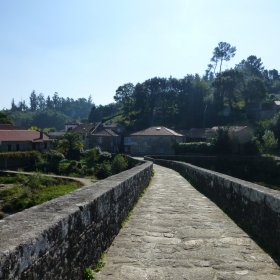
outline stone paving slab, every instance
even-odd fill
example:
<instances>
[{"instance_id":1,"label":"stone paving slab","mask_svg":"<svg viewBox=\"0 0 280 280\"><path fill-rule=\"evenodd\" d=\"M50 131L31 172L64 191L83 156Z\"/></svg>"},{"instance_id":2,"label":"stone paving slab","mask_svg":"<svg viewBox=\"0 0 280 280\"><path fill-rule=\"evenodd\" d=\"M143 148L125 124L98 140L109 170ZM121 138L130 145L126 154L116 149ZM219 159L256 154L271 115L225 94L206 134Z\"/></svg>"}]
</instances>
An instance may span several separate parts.
<instances>
[{"instance_id":1,"label":"stone paving slab","mask_svg":"<svg viewBox=\"0 0 280 280\"><path fill-rule=\"evenodd\" d=\"M182 177L175 171L162 167L154 165L155 175L147 191L136 206L130 219L126 225L120 232L109 249L105 258L105 267L96 275L96 279L101 280L165 280L169 279L182 280L236 280L240 279L249 280L280 280L280 269L270 256L263 251L255 242L212 202L196 190Z\"/></svg>"}]
</instances>

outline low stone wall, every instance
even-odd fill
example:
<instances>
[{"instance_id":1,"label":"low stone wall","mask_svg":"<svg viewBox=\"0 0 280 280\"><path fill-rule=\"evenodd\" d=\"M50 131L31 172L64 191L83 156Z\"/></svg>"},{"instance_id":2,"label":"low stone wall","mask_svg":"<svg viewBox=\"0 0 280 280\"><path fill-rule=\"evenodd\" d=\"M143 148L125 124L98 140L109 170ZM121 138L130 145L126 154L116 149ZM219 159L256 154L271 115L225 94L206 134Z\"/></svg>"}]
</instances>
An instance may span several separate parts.
<instances>
[{"instance_id":1,"label":"low stone wall","mask_svg":"<svg viewBox=\"0 0 280 280\"><path fill-rule=\"evenodd\" d=\"M262 246L273 254L280 256L280 192L255 184L226 175L189 164L176 161L148 158L144 158L151 160L155 163L174 169L193 184L198 190L217 204L222 209L238 224L247 232L253 236Z\"/></svg>"},{"instance_id":2,"label":"low stone wall","mask_svg":"<svg viewBox=\"0 0 280 280\"><path fill-rule=\"evenodd\" d=\"M104 250L109 247L114 238L120 230L121 224L128 214L144 189L149 183L152 173L152 162L147 162L131 169L98 182L90 186L85 187L66 195L0 220L0 279L50 279L54 280L65 279L82 279L83 269L96 263Z\"/></svg>"}]
</instances>

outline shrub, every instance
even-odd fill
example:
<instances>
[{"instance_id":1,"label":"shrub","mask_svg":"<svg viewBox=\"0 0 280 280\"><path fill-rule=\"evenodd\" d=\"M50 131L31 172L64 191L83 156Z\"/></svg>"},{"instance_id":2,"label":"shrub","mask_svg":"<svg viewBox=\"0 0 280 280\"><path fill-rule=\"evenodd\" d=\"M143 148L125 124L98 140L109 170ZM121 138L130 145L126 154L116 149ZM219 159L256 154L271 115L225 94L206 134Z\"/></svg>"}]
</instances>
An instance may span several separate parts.
<instances>
[{"instance_id":1,"label":"shrub","mask_svg":"<svg viewBox=\"0 0 280 280\"><path fill-rule=\"evenodd\" d=\"M100 157L101 151L99 148L94 148L89 150L88 150L84 152L84 160L87 166L88 167L92 167L98 162Z\"/></svg>"},{"instance_id":2,"label":"shrub","mask_svg":"<svg viewBox=\"0 0 280 280\"><path fill-rule=\"evenodd\" d=\"M176 143L174 147L175 151L175 154L179 155L179 154L181 155L193 153L202 154L213 154L214 152L214 145L210 144L212 143L202 142L193 142L189 143Z\"/></svg>"},{"instance_id":3,"label":"shrub","mask_svg":"<svg viewBox=\"0 0 280 280\"><path fill-rule=\"evenodd\" d=\"M84 280L95 280L95 275L94 270L90 268L86 268L84 271Z\"/></svg>"},{"instance_id":4,"label":"shrub","mask_svg":"<svg viewBox=\"0 0 280 280\"><path fill-rule=\"evenodd\" d=\"M99 162L110 161L112 157L112 154L108 152L104 151L106 152L101 152L99 160Z\"/></svg>"},{"instance_id":5,"label":"shrub","mask_svg":"<svg viewBox=\"0 0 280 280\"><path fill-rule=\"evenodd\" d=\"M61 153L55 150L51 150L49 151L48 151L43 154L43 158L45 162L44 162L43 166L43 170L46 171L57 172L59 168L59 164L61 160L65 159L64 155Z\"/></svg>"},{"instance_id":6,"label":"shrub","mask_svg":"<svg viewBox=\"0 0 280 280\"><path fill-rule=\"evenodd\" d=\"M100 164L96 167L96 171L95 174L98 179L104 179L109 176L111 175L111 166L109 162L104 162Z\"/></svg>"},{"instance_id":7,"label":"shrub","mask_svg":"<svg viewBox=\"0 0 280 280\"><path fill-rule=\"evenodd\" d=\"M68 166L70 165L70 161L66 159L62 160L59 162L58 170L59 174L67 174Z\"/></svg>"},{"instance_id":8,"label":"shrub","mask_svg":"<svg viewBox=\"0 0 280 280\"><path fill-rule=\"evenodd\" d=\"M112 162L111 166L112 174L116 174L125 170L128 168L128 163L127 159L123 156L119 154L115 156Z\"/></svg>"},{"instance_id":9,"label":"shrub","mask_svg":"<svg viewBox=\"0 0 280 280\"><path fill-rule=\"evenodd\" d=\"M1 168L13 169L14 168L36 169L37 164L39 164L42 160L41 155L39 152L35 151L29 151L25 152L8 152L0 153L0 164Z\"/></svg>"},{"instance_id":10,"label":"shrub","mask_svg":"<svg viewBox=\"0 0 280 280\"><path fill-rule=\"evenodd\" d=\"M278 145L278 141L275 137L274 134L271 130L266 130L263 136L262 135L263 145L263 150L266 152L270 152L274 151L277 147Z\"/></svg>"},{"instance_id":11,"label":"shrub","mask_svg":"<svg viewBox=\"0 0 280 280\"><path fill-rule=\"evenodd\" d=\"M218 129L217 134L213 141L214 149L217 154L230 153L232 152L232 149L229 134L227 129Z\"/></svg>"},{"instance_id":12,"label":"shrub","mask_svg":"<svg viewBox=\"0 0 280 280\"><path fill-rule=\"evenodd\" d=\"M243 152L242 154L249 155L257 155L259 153L259 149L256 141L251 141L246 143L245 142Z\"/></svg>"}]
</instances>

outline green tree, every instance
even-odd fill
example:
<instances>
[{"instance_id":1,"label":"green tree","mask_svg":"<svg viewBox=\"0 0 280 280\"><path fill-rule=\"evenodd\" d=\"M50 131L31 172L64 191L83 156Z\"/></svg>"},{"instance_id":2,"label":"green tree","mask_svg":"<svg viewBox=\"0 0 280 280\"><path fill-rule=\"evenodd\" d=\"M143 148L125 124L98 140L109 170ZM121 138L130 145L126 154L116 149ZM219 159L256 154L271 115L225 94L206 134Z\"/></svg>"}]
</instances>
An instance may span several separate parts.
<instances>
[{"instance_id":1,"label":"green tree","mask_svg":"<svg viewBox=\"0 0 280 280\"><path fill-rule=\"evenodd\" d=\"M236 69L243 71L244 74L247 79L254 77L262 77L262 74L264 70L263 64L261 60L261 58L258 58L254 55L250 55L246 60L242 60L239 64L236 65Z\"/></svg>"},{"instance_id":2,"label":"green tree","mask_svg":"<svg viewBox=\"0 0 280 280\"><path fill-rule=\"evenodd\" d=\"M263 142L263 146L264 152L271 152L275 151L278 145L278 141L275 136L273 132L270 130L266 130L262 138Z\"/></svg>"},{"instance_id":3,"label":"green tree","mask_svg":"<svg viewBox=\"0 0 280 280\"><path fill-rule=\"evenodd\" d=\"M231 46L229 43L223 42L219 42L217 47L214 49L212 59L211 57L211 62L215 63L212 65L214 73L216 72L216 69L219 63L219 73L223 72L222 71L222 65L224 61L228 61L233 57L235 56L236 51L236 47Z\"/></svg>"},{"instance_id":4,"label":"green tree","mask_svg":"<svg viewBox=\"0 0 280 280\"><path fill-rule=\"evenodd\" d=\"M5 113L1 112L0 113L0 124L11 124L12 123L10 119Z\"/></svg>"},{"instance_id":5,"label":"green tree","mask_svg":"<svg viewBox=\"0 0 280 280\"><path fill-rule=\"evenodd\" d=\"M227 98L229 106L232 110L233 106L233 101L237 101L237 96L241 86L242 82L242 73L234 69L229 69L231 70L226 70L220 74L219 73L213 83L214 88L216 88L216 93L215 98L217 99L216 101L221 109L224 105L224 101L226 97Z\"/></svg>"},{"instance_id":6,"label":"green tree","mask_svg":"<svg viewBox=\"0 0 280 280\"><path fill-rule=\"evenodd\" d=\"M36 111L38 108L38 99L36 94L34 90L33 90L29 98L30 100L30 110L32 111Z\"/></svg>"},{"instance_id":7,"label":"green tree","mask_svg":"<svg viewBox=\"0 0 280 280\"><path fill-rule=\"evenodd\" d=\"M118 87L118 88L114 97L115 101L121 103L122 107L123 113L129 117L133 109L134 101L134 85L131 83L127 83L122 86Z\"/></svg>"},{"instance_id":8,"label":"green tree","mask_svg":"<svg viewBox=\"0 0 280 280\"><path fill-rule=\"evenodd\" d=\"M11 111L17 111L18 109L18 108L15 103L14 99L13 97L11 104Z\"/></svg>"},{"instance_id":9,"label":"green tree","mask_svg":"<svg viewBox=\"0 0 280 280\"><path fill-rule=\"evenodd\" d=\"M217 132L217 134L213 141L214 149L218 154L231 153L231 143L228 130L227 128L219 128Z\"/></svg>"},{"instance_id":10,"label":"green tree","mask_svg":"<svg viewBox=\"0 0 280 280\"><path fill-rule=\"evenodd\" d=\"M265 98L266 92L265 85L263 79L256 77L252 77L245 85L245 87L243 93L244 99L246 104L251 103L256 103L261 101Z\"/></svg>"},{"instance_id":11,"label":"green tree","mask_svg":"<svg viewBox=\"0 0 280 280\"><path fill-rule=\"evenodd\" d=\"M81 137L78 133L69 132L65 134L62 139L58 140L58 141L56 144L56 149L60 152L65 155L66 158L71 159L78 159L80 155L80 151L83 147L83 143Z\"/></svg>"},{"instance_id":12,"label":"green tree","mask_svg":"<svg viewBox=\"0 0 280 280\"><path fill-rule=\"evenodd\" d=\"M121 172L127 169L128 167L128 163L127 159L123 156L119 154L115 156L112 162L111 166L111 170L113 174L116 174Z\"/></svg>"},{"instance_id":13,"label":"green tree","mask_svg":"<svg viewBox=\"0 0 280 280\"><path fill-rule=\"evenodd\" d=\"M42 111L46 109L46 103L43 93L40 93L37 97L38 105L38 109Z\"/></svg>"}]
</instances>

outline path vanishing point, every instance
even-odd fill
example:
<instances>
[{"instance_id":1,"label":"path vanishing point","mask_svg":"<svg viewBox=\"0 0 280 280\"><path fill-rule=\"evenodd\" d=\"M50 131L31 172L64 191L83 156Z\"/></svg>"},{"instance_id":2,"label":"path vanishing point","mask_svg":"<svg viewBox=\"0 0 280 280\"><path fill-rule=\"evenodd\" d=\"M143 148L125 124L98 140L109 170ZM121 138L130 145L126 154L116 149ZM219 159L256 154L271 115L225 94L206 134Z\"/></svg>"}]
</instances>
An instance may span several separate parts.
<instances>
[{"instance_id":1,"label":"path vanishing point","mask_svg":"<svg viewBox=\"0 0 280 280\"><path fill-rule=\"evenodd\" d=\"M280 269L270 256L266 253L216 205L190 185L186 180L173 170L154 165L155 174L146 192L137 204L129 220L115 239L105 256L105 267L96 275L96 279L101 280L165 280L169 279L179 280L183 279L188 280L235 280L239 279L250 280L280 280Z\"/></svg>"}]
</instances>

